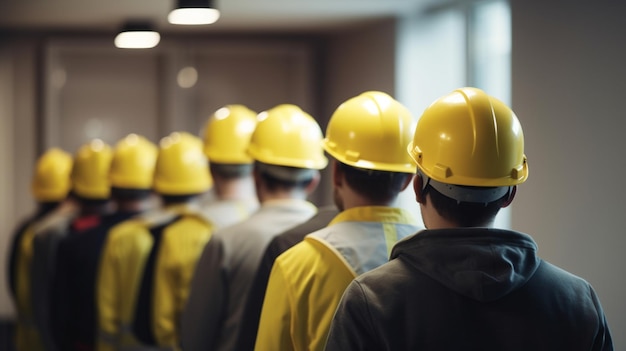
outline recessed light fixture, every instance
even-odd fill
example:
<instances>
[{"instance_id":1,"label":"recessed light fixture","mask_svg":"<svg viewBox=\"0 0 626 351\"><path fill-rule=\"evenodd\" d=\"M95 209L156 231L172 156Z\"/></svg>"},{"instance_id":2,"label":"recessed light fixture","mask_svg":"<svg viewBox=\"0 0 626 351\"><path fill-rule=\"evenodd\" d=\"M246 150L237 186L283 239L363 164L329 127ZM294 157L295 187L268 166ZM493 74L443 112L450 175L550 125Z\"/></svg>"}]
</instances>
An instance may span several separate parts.
<instances>
[{"instance_id":1,"label":"recessed light fixture","mask_svg":"<svg viewBox=\"0 0 626 351\"><path fill-rule=\"evenodd\" d=\"M116 47L128 49L146 49L155 47L160 42L160 35L149 22L127 22L123 27L120 33L116 37L114 41Z\"/></svg>"},{"instance_id":2,"label":"recessed light fixture","mask_svg":"<svg viewBox=\"0 0 626 351\"><path fill-rule=\"evenodd\" d=\"M168 18L169 23L180 25L203 25L215 23L220 18L220 12L214 5L212 0L177 0L177 7L169 13Z\"/></svg>"}]
</instances>

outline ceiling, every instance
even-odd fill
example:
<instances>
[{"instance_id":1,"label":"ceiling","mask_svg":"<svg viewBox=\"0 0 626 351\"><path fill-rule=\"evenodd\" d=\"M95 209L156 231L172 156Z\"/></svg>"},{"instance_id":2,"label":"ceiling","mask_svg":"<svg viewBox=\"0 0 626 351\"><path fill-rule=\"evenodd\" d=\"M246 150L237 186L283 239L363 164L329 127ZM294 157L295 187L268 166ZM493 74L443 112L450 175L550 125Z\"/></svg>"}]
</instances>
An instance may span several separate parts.
<instances>
[{"instance_id":1,"label":"ceiling","mask_svg":"<svg viewBox=\"0 0 626 351\"><path fill-rule=\"evenodd\" d=\"M239 32L244 31L296 31L327 31L335 28L370 20L418 11L437 2L437 0L217 0L216 4L222 14L217 23L209 26L177 26L167 23L167 14L175 4L175 0L108 0L104 1L88 0L0 0L0 28L12 30L114 31L121 27L124 20L139 19L147 19L153 21L159 30L164 32L193 31Z\"/></svg>"}]
</instances>

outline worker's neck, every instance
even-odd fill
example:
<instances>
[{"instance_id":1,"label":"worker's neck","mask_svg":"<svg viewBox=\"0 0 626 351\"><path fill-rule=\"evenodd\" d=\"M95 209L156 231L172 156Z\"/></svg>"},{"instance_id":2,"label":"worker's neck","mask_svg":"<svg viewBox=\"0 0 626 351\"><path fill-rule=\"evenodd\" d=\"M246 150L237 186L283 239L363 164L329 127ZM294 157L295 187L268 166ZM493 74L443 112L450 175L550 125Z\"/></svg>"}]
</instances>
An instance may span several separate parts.
<instances>
[{"instance_id":1,"label":"worker's neck","mask_svg":"<svg viewBox=\"0 0 626 351\"><path fill-rule=\"evenodd\" d=\"M219 200L237 200L248 199L255 196L255 188L253 178L250 176L246 177L225 179L226 178L214 178L214 186L215 192Z\"/></svg>"},{"instance_id":2,"label":"worker's neck","mask_svg":"<svg viewBox=\"0 0 626 351\"><path fill-rule=\"evenodd\" d=\"M296 189L290 190L279 190L267 191L269 190L262 191L264 190L258 192L259 202L264 203L269 201L282 200L293 199L302 200L306 200L308 194L304 190Z\"/></svg>"},{"instance_id":3,"label":"worker's neck","mask_svg":"<svg viewBox=\"0 0 626 351\"><path fill-rule=\"evenodd\" d=\"M397 204L397 196L386 200L376 201L363 196L357 193L348 187L344 187L343 192L341 196L343 211L351 208L369 206L395 207Z\"/></svg>"},{"instance_id":4,"label":"worker's neck","mask_svg":"<svg viewBox=\"0 0 626 351\"><path fill-rule=\"evenodd\" d=\"M460 228L464 227L459 225L458 224L443 217L438 213L434 207L430 205L432 202L429 198L426 204L420 203L420 209L424 225L428 229L443 229ZM491 220L476 226L477 227L486 227L490 228L493 227L493 220Z\"/></svg>"}]
</instances>

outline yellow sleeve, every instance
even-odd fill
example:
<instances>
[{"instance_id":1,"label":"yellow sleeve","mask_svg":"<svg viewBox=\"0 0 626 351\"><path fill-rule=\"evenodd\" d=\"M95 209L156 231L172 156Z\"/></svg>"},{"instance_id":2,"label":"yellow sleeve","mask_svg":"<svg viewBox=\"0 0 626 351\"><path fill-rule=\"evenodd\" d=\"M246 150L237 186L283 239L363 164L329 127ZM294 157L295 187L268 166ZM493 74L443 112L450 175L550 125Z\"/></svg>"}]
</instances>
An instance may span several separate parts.
<instances>
[{"instance_id":1,"label":"yellow sleeve","mask_svg":"<svg viewBox=\"0 0 626 351\"><path fill-rule=\"evenodd\" d=\"M282 262L280 256L274 264L272 269L270 275L263 304L255 346L255 351L268 351L279 350L283 351L294 350L293 342L290 334L292 315L292 302L293 298L281 264Z\"/></svg>"},{"instance_id":2,"label":"yellow sleeve","mask_svg":"<svg viewBox=\"0 0 626 351\"><path fill-rule=\"evenodd\" d=\"M118 342L120 320L119 316L118 299L119 288L116 279L115 270L117 264L114 249L113 249L116 233L111 231L102 251L96 285L97 319L97 327L98 329L96 347L97 351L116 351Z\"/></svg>"},{"instance_id":3,"label":"yellow sleeve","mask_svg":"<svg viewBox=\"0 0 626 351\"><path fill-rule=\"evenodd\" d=\"M337 250L322 240L307 237L304 241L294 246L279 256L273 266L267 288L258 331L255 350L267 351L274 350L323 350L332 318L336 307L345 288L356 275L350 266Z\"/></svg>"},{"instance_id":4,"label":"yellow sleeve","mask_svg":"<svg viewBox=\"0 0 626 351\"><path fill-rule=\"evenodd\" d=\"M17 286L16 291L17 309L19 314L26 314L29 318L32 313L31 305L30 288L30 276L33 253L33 242L35 233L31 225L25 229L25 230L18 247L20 252L18 256L17 264L16 285Z\"/></svg>"},{"instance_id":5,"label":"yellow sleeve","mask_svg":"<svg viewBox=\"0 0 626 351\"><path fill-rule=\"evenodd\" d=\"M15 341L17 350L26 350L31 351L43 350L43 345L38 331L34 325L31 294L31 271L33 256L33 242L35 234L33 226L27 226L19 244L20 255L18 255L16 281L16 296L18 317L18 322L16 328L16 339Z\"/></svg>"},{"instance_id":6,"label":"yellow sleeve","mask_svg":"<svg viewBox=\"0 0 626 351\"><path fill-rule=\"evenodd\" d=\"M211 226L195 217L185 217L170 226L165 230L155 269L155 280L153 294L153 328L155 337L159 346L166 346L177 347L180 343L179 321L188 296L192 276L201 253L211 234Z\"/></svg>"},{"instance_id":7,"label":"yellow sleeve","mask_svg":"<svg viewBox=\"0 0 626 351\"><path fill-rule=\"evenodd\" d=\"M129 334L129 329L132 322L141 275L143 271L147 257L153 245L153 239L143 222L131 220L114 227L109 233L107 240L103 248L96 285L96 295L98 326L98 330L96 346L98 351L116 351L120 345L131 344L135 341Z\"/></svg>"}]
</instances>

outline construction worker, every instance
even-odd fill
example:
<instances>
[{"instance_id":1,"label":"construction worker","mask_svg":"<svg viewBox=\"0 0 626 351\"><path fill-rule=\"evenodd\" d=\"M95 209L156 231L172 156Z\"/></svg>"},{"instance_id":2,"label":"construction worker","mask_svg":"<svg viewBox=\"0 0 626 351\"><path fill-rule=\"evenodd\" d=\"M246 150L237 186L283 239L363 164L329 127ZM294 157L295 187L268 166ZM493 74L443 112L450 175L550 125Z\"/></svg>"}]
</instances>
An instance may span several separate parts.
<instances>
[{"instance_id":1,"label":"construction worker","mask_svg":"<svg viewBox=\"0 0 626 351\"><path fill-rule=\"evenodd\" d=\"M253 160L246 152L251 137L256 127L257 121L255 112L242 105L227 105L217 110L208 120L204 130L204 152L209 161L209 167L214 183L213 192L216 198L204 206L203 212L211 221L217 230L244 220L252 213L258 209L259 204L256 196L252 174Z\"/></svg>"},{"instance_id":2,"label":"construction worker","mask_svg":"<svg viewBox=\"0 0 626 351\"><path fill-rule=\"evenodd\" d=\"M58 148L51 148L38 158L35 169L31 186L32 195L37 203L37 208L34 214L20 224L12 239L9 262L9 288L16 305L17 317L15 346L17 351L36 351L44 349L43 335L37 325L33 309L32 298L31 274L34 257L33 241L36 235L37 228L57 215L57 212L66 200L71 189L70 175L73 161L70 154Z\"/></svg>"},{"instance_id":3,"label":"construction worker","mask_svg":"<svg viewBox=\"0 0 626 351\"><path fill-rule=\"evenodd\" d=\"M232 350L235 345L244 306L251 283L265 248L274 236L311 218L317 211L316 207L306 200L319 182L319 171L328 164L321 147L322 131L314 119L295 105L283 104L259 114L259 120L247 151L255 161L253 171L257 195L262 206L246 220L217 232L205 248L193 279L191 293L182 318L182 346L185 351L204 350Z\"/></svg>"},{"instance_id":4,"label":"construction worker","mask_svg":"<svg viewBox=\"0 0 626 351\"><path fill-rule=\"evenodd\" d=\"M341 212L326 227L307 236L304 241L287 250L277 258L271 271L263 304L255 346L255 350L323 350L332 316L343 292L353 278L387 262L392 248L396 242L420 229L418 222L409 212L396 206L398 195L412 180L415 170L415 163L401 150L405 150L413 134L416 121L405 107L385 93L369 91L343 102L331 116L323 145L325 150L333 157L332 174L335 203Z\"/></svg>"},{"instance_id":5,"label":"construction worker","mask_svg":"<svg viewBox=\"0 0 626 351\"><path fill-rule=\"evenodd\" d=\"M68 235L77 235L93 226L97 225L103 216L110 212L112 207L109 199L110 189L107 177L112 155L111 147L99 139L94 139L80 146L75 155L71 173L72 191L71 195L77 206L76 212L71 218L67 218L43 225L38 229L33 241L33 261L31 271L32 298L35 321L41 333L46 350L57 350L59 335L52 316L54 312L53 293L53 284L59 271L57 266L58 248L62 240Z\"/></svg>"},{"instance_id":6,"label":"construction worker","mask_svg":"<svg viewBox=\"0 0 626 351\"><path fill-rule=\"evenodd\" d=\"M130 218L150 208L153 177L157 154L157 146L138 134L130 134L116 144L108 173L103 174L103 181L108 181L111 188L110 192L115 208L114 212L101 217L98 224L88 229L66 236L59 244L57 272L54 285L53 302L54 309L53 320L59 341L58 350L67 350L86 351L95 349L96 314L95 301L96 276L102 248L110 229L117 224Z\"/></svg>"},{"instance_id":7,"label":"construction worker","mask_svg":"<svg viewBox=\"0 0 626 351\"><path fill-rule=\"evenodd\" d=\"M267 285L274 262L279 255L300 242L309 234L327 226L330 222L339 212L335 205L330 205L319 208L317 213L307 221L288 230L274 237L268 245L264 253L250 289L243 314L237 345L234 349L239 351L246 350L254 350L254 346Z\"/></svg>"},{"instance_id":8,"label":"construction worker","mask_svg":"<svg viewBox=\"0 0 626 351\"><path fill-rule=\"evenodd\" d=\"M154 191L160 196L163 207L119 224L111 229L102 252L96 288L98 327L97 350L115 350L128 348L137 350L157 348L161 350L178 350L180 327L178 321L189 292L189 284L202 249L211 236L213 229L209 221L200 215L199 200L213 185L207 166L207 160L203 153L201 139L185 132L174 132L160 141L153 186Z\"/></svg>"},{"instance_id":9,"label":"construction worker","mask_svg":"<svg viewBox=\"0 0 626 351\"><path fill-rule=\"evenodd\" d=\"M524 138L521 125L513 111L502 102L477 88L460 88L437 100L426 109L420 119L407 153L417 162L418 172L414 182L414 191L427 229L396 245L389 263L356 279L347 289L334 317L326 350L584 350L613 350L611 336L599 301L593 289L587 282L548 263L537 256L537 245L530 236L516 231L493 228L494 219L499 210L513 201L518 186L528 178L527 158L524 154Z\"/></svg>"}]
</instances>

